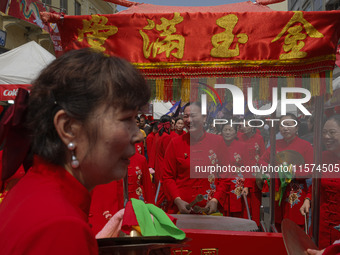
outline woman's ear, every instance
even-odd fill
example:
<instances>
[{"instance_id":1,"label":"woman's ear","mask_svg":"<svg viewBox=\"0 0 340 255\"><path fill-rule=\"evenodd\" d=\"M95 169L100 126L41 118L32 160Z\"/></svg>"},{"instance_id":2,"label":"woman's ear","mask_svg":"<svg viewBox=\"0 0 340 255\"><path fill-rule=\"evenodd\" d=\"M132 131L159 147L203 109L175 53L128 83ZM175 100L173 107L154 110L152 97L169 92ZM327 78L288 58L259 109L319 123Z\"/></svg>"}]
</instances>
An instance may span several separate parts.
<instances>
[{"instance_id":1,"label":"woman's ear","mask_svg":"<svg viewBox=\"0 0 340 255\"><path fill-rule=\"evenodd\" d=\"M54 125L59 136L62 141L65 145L68 145L69 143L74 141L75 137L78 132L80 125L79 121L75 120L75 119L70 117L64 110L60 110L55 114L54 119Z\"/></svg>"}]
</instances>

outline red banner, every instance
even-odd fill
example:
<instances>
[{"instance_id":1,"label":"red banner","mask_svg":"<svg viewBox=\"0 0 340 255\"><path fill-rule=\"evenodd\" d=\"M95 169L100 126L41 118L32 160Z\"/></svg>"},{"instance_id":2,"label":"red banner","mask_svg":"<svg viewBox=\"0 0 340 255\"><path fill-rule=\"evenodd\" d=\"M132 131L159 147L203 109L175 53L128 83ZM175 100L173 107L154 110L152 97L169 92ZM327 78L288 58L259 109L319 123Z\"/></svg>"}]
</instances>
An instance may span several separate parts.
<instances>
[{"instance_id":1,"label":"red banner","mask_svg":"<svg viewBox=\"0 0 340 255\"><path fill-rule=\"evenodd\" d=\"M23 88L29 90L30 90L31 85L27 84L1 84L0 87L0 101L3 101L14 100L17 94L19 88Z\"/></svg>"},{"instance_id":2,"label":"red banner","mask_svg":"<svg viewBox=\"0 0 340 255\"><path fill-rule=\"evenodd\" d=\"M7 6L8 2L8 0L4 0L0 1L0 10L1 12L6 13Z\"/></svg>"},{"instance_id":3,"label":"red banner","mask_svg":"<svg viewBox=\"0 0 340 255\"><path fill-rule=\"evenodd\" d=\"M12 16L26 21L36 25L45 30L49 32L49 29L47 25L43 23L40 16L40 12L46 11L46 9L41 2L40 2L36 0L12 0L9 7L8 14Z\"/></svg>"},{"instance_id":4,"label":"red banner","mask_svg":"<svg viewBox=\"0 0 340 255\"><path fill-rule=\"evenodd\" d=\"M161 77L175 77L209 75L220 76L240 74L247 76L275 75L279 76L300 75L306 73L317 73L329 70L333 70L334 66L336 46L339 38L340 24L340 11L314 12L302 12L285 12L203 13L125 14L81 16L66 16L57 23L61 34L63 49L68 50L89 47L102 51L110 55L117 55L130 61L147 75L152 78Z\"/></svg>"}]
</instances>

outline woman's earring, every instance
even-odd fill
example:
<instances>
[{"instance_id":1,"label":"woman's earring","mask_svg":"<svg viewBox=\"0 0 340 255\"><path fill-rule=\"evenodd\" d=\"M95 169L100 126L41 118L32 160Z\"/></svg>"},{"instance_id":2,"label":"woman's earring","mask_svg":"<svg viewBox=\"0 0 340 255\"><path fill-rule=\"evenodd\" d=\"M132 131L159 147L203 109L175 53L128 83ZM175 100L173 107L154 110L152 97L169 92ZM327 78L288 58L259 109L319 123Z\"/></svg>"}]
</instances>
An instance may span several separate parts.
<instances>
[{"instance_id":1,"label":"woman's earring","mask_svg":"<svg viewBox=\"0 0 340 255\"><path fill-rule=\"evenodd\" d=\"M70 151L71 149L72 154L71 163L72 168L78 168L79 166L79 162L76 157L74 152L75 148L75 144L71 142L67 145L67 147Z\"/></svg>"}]
</instances>

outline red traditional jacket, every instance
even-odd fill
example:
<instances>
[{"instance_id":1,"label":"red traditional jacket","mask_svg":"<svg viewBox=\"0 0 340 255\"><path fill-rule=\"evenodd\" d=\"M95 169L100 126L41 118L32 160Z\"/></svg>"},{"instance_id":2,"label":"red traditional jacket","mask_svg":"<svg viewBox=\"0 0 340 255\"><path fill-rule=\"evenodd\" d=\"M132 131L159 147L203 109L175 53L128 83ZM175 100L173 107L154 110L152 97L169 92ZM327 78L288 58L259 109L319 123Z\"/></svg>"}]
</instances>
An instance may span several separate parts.
<instances>
[{"instance_id":1,"label":"red traditional jacket","mask_svg":"<svg viewBox=\"0 0 340 255\"><path fill-rule=\"evenodd\" d=\"M183 130L181 134L176 133L175 131L171 131L170 136L173 138L186 134L185 130L184 132Z\"/></svg>"},{"instance_id":2,"label":"red traditional jacket","mask_svg":"<svg viewBox=\"0 0 340 255\"><path fill-rule=\"evenodd\" d=\"M265 151L264 139L257 131L253 136L249 137L245 134L239 132L238 134L239 140L244 142L246 145L247 153L250 166L254 166L257 165L259 160ZM250 199L251 215L253 220L259 225L260 221L260 208L262 201L262 195L261 191L256 184L256 173L253 173L253 178L248 178L250 188L248 198Z\"/></svg>"},{"instance_id":3,"label":"red traditional jacket","mask_svg":"<svg viewBox=\"0 0 340 255\"><path fill-rule=\"evenodd\" d=\"M300 177L293 179L286 188L285 192L282 199L281 206L279 206L279 201L276 201L275 215L275 219L276 223L281 223L282 219L287 218L291 220L300 225L304 225L305 218L301 214L299 210L302 205L306 195L307 191L306 179L304 177L308 178L312 176L310 172L301 171L298 167L296 176ZM310 143L297 137L288 143L284 140L276 140L276 153L287 150L293 150L301 154L304 158L305 164L309 164L313 163L313 149ZM270 146L261 158L259 162L260 165L268 165L270 161ZM276 192L278 192L281 184L279 178L276 178Z\"/></svg>"},{"instance_id":4,"label":"red traditional jacket","mask_svg":"<svg viewBox=\"0 0 340 255\"><path fill-rule=\"evenodd\" d=\"M150 168L150 162L154 162L155 158L154 160L154 156L156 155L152 154L152 148L154 140L155 134L156 133L152 132L147 136L146 140L146 144L148 157L148 165Z\"/></svg>"},{"instance_id":5,"label":"red traditional jacket","mask_svg":"<svg viewBox=\"0 0 340 255\"><path fill-rule=\"evenodd\" d=\"M151 154L148 154L149 158L149 162L148 163L149 167L155 169L156 153L156 145L158 142L159 138L159 134L157 132L154 136L151 148L151 149L152 150L147 152Z\"/></svg>"},{"instance_id":6,"label":"red traditional jacket","mask_svg":"<svg viewBox=\"0 0 340 255\"><path fill-rule=\"evenodd\" d=\"M251 183L251 179L247 178L240 172L238 173L229 173L229 175L234 177L226 179L228 187L228 193L225 211L228 213L239 212L245 210L243 198L242 198L241 194L243 187L248 187ZM228 156L229 160L229 164L238 168L249 165L249 157L247 153L247 148L246 144L236 139L229 144L229 145L225 144L225 152Z\"/></svg>"},{"instance_id":7,"label":"red traditional jacket","mask_svg":"<svg viewBox=\"0 0 340 255\"><path fill-rule=\"evenodd\" d=\"M145 157L137 153L135 153L130 159L130 163L128 167L128 185L129 199L133 198L137 199L142 200L146 203L154 203L154 195L152 187L150 172L149 172L146 159Z\"/></svg>"},{"instance_id":8,"label":"red traditional jacket","mask_svg":"<svg viewBox=\"0 0 340 255\"><path fill-rule=\"evenodd\" d=\"M265 151L265 147L263 137L257 133L256 132L253 136L249 137L245 134L241 133L238 133L238 137L240 141L244 142L247 146L247 150L249 162L252 165L256 165L261 157L264 153Z\"/></svg>"},{"instance_id":9,"label":"red traditional jacket","mask_svg":"<svg viewBox=\"0 0 340 255\"><path fill-rule=\"evenodd\" d=\"M88 223L88 216L91 198L87 189L77 180L62 167L50 164L38 157L35 157L33 167L28 172L9 192L0 206L0 249L2 255L37 254L92 254L98 254L97 242Z\"/></svg>"},{"instance_id":10,"label":"red traditional jacket","mask_svg":"<svg viewBox=\"0 0 340 255\"><path fill-rule=\"evenodd\" d=\"M215 197L223 208L225 202L227 189L225 181L218 179L216 174L203 174L201 178L190 178L190 165L191 167L191 171L195 171L195 167L209 166L213 166L217 164L222 165L226 164L223 155L226 153L222 150L225 148L222 137L214 134L204 133L203 137L197 142L190 145L190 133L185 134L185 135L172 139L168 146L165 156L165 166L163 176L163 180L165 192L169 197L168 198L170 205L169 213L176 213L178 210L176 206L172 203L176 197L180 197L183 200L189 203L193 201L199 193L204 196L204 201L195 204L199 206L204 207L209 200Z\"/></svg>"},{"instance_id":11,"label":"red traditional jacket","mask_svg":"<svg viewBox=\"0 0 340 255\"><path fill-rule=\"evenodd\" d=\"M319 248L322 249L330 245L335 241L340 239L340 195L340 181L339 177L335 177L340 173L332 175L326 176L325 177L326 173L322 175L320 192L320 198L319 239ZM337 155L334 154L330 151L324 151L322 155L322 160L323 164L332 165L332 167L340 167L340 160ZM309 186L307 197L312 199L312 186ZM330 166L326 168L330 169Z\"/></svg>"},{"instance_id":12,"label":"red traditional jacket","mask_svg":"<svg viewBox=\"0 0 340 255\"><path fill-rule=\"evenodd\" d=\"M135 143L135 151L139 153L139 154L144 156L145 154L144 146L144 142L138 142L140 143Z\"/></svg>"},{"instance_id":13,"label":"red traditional jacket","mask_svg":"<svg viewBox=\"0 0 340 255\"><path fill-rule=\"evenodd\" d=\"M164 166L164 160L165 152L168 146L168 145L172 138L170 135L165 132L161 135L163 136L159 136L155 144L155 169L155 181L157 186L159 182L162 178Z\"/></svg>"}]
</instances>

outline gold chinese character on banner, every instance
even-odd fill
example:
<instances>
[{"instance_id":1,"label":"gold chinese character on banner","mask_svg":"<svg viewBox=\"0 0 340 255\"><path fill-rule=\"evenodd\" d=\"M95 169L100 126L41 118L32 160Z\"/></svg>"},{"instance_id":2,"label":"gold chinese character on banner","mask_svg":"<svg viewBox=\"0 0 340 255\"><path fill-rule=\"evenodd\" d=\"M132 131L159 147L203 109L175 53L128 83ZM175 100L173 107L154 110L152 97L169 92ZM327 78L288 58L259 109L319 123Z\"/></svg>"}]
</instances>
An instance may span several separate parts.
<instances>
[{"instance_id":1,"label":"gold chinese character on banner","mask_svg":"<svg viewBox=\"0 0 340 255\"><path fill-rule=\"evenodd\" d=\"M238 22L238 18L235 14L231 14L217 19L216 24L221 27L225 29L225 31L221 33L213 35L211 39L213 47L214 47L211 51L211 56L216 57L224 57L222 58L230 57L234 57L240 55L239 44L245 44L248 40L248 36L244 33L240 33L236 35L238 39L236 45L234 49L230 49L231 45L234 41L235 35L234 36L233 31Z\"/></svg>"},{"instance_id":2,"label":"gold chinese character on banner","mask_svg":"<svg viewBox=\"0 0 340 255\"><path fill-rule=\"evenodd\" d=\"M218 255L218 249L216 248L205 248L201 249L201 255Z\"/></svg>"},{"instance_id":3,"label":"gold chinese character on banner","mask_svg":"<svg viewBox=\"0 0 340 255\"><path fill-rule=\"evenodd\" d=\"M118 28L115 26L106 25L108 21L107 17L96 15L92 15L90 20L83 20L83 28L82 30L78 29L78 41L82 42L83 40L87 40L87 41L91 48L93 48L102 52L106 50L103 46L103 45L109 36L116 34L118 32Z\"/></svg>"},{"instance_id":4,"label":"gold chinese character on banner","mask_svg":"<svg viewBox=\"0 0 340 255\"><path fill-rule=\"evenodd\" d=\"M176 250L173 250L173 255L191 255L192 253L192 251L191 250L187 250L180 249Z\"/></svg>"},{"instance_id":5,"label":"gold chinese character on banner","mask_svg":"<svg viewBox=\"0 0 340 255\"><path fill-rule=\"evenodd\" d=\"M155 25L155 21L147 19L148 25L143 28L145 30L151 30L155 28L157 31L162 32L158 35L161 37L165 37L162 41L159 37L153 42L150 43L150 40L148 36L143 30L139 30L140 33L143 39L143 51L145 58L149 58L152 51L152 57L155 58L159 54L165 52L166 57L169 58L170 54L178 59L183 58L184 52L185 39L183 35L175 34L177 30L175 26L180 23L184 20L180 13L174 13L174 18L170 20L162 17L161 19L161 24Z\"/></svg>"},{"instance_id":6,"label":"gold chinese character on banner","mask_svg":"<svg viewBox=\"0 0 340 255\"><path fill-rule=\"evenodd\" d=\"M302 40L305 40L307 36L314 38L320 38L324 37L323 34L316 30L315 27L303 18L303 14L301 11L297 11L283 29L276 37L272 42L276 42L278 40L287 32L288 33L284 41L283 50L288 53L280 54L280 59L303 58L307 56L307 53L300 50L305 46L305 42ZM304 27L306 34L301 32ZM293 26L296 22L297 26Z\"/></svg>"}]
</instances>

